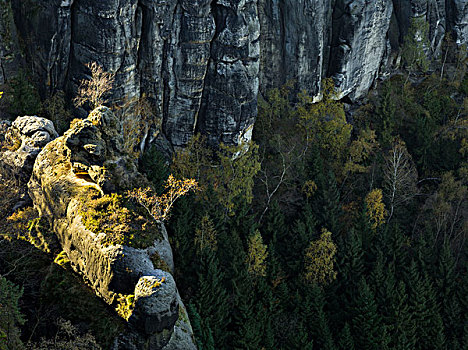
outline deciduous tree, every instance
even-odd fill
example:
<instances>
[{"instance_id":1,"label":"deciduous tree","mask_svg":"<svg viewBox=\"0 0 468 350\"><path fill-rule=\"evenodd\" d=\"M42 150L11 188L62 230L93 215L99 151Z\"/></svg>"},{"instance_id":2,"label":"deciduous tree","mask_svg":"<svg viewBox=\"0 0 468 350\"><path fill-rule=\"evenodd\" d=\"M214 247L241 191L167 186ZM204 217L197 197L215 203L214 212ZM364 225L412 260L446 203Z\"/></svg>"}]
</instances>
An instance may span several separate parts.
<instances>
[{"instance_id":1,"label":"deciduous tree","mask_svg":"<svg viewBox=\"0 0 468 350\"><path fill-rule=\"evenodd\" d=\"M386 214L385 206L383 202L383 195L381 189L374 189L368 193L365 199L366 209L366 213L371 223L371 226L374 230L380 226L385 222L385 218Z\"/></svg>"},{"instance_id":2,"label":"deciduous tree","mask_svg":"<svg viewBox=\"0 0 468 350\"><path fill-rule=\"evenodd\" d=\"M90 108L94 109L106 103L108 93L111 91L115 76L113 73L105 72L99 64L95 62L89 62L86 66L90 71L91 74L90 79L81 79L76 98L74 98L74 102L77 107L83 106L84 104L88 103Z\"/></svg>"},{"instance_id":3,"label":"deciduous tree","mask_svg":"<svg viewBox=\"0 0 468 350\"><path fill-rule=\"evenodd\" d=\"M255 277L262 276L266 276L266 260L268 255L267 246L263 242L262 236L257 229L254 234L249 238L248 253L247 258L248 270L251 275Z\"/></svg>"},{"instance_id":4,"label":"deciduous tree","mask_svg":"<svg viewBox=\"0 0 468 350\"><path fill-rule=\"evenodd\" d=\"M392 218L395 208L413 198L416 193L417 171L415 167L411 156L407 150L405 143L400 140L396 140L393 144L392 148L385 157L384 176L385 193L390 206L390 211L388 221Z\"/></svg>"},{"instance_id":5,"label":"deciduous tree","mask_svg":"<svg viewBox=\"0 0 468 350\"><path fill-rule=\"evenodd\" d=\"M336 246L332 239L332 233L323 228L319 239L311 242L305 253L305 276L306 280L312 283L316 283L320 285L324 285L336 279L337 274L334 268L335 258L337 250Z\"/></svg>"},{"instance_id":6,"label":"deciduous tree","mask_svg":"<svg viewBox=\"0 0 468 350\"><path fill-rule=\"evenodd\" d=\"M166 192L159 196L152 192L151 188L142 189L140 188L128 191L129 198L135 199L138 203L144 207L153 218L155 221L163 221L168 218L170 211L176 200L190 191L196 190L198 186L197 182L193 179L187 179L177 180L170 174L165 186Z\"/></svg>"}]
</instances>

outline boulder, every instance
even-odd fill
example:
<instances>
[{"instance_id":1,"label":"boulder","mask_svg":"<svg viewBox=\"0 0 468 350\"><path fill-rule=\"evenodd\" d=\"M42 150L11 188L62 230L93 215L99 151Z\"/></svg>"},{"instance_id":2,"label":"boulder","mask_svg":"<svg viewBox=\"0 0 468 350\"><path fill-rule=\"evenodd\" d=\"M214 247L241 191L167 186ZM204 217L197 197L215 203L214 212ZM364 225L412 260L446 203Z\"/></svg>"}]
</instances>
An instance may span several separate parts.
<instances>
[{"instance_id":1,"label":"boulder","mask_svg":"<svg viewBox=\"0 0 468 350\"><path fill-rule=\"evenodd\" d=\"M59 136L58 135L51 120L35 116L25 116L19 117L12 123L4 121L0 121L0 132L3 136L0 136L0 167L4 173L22 182L27 182L32 172L34 162L40 151L50 142Z\"/></svg>"}]
</instances>

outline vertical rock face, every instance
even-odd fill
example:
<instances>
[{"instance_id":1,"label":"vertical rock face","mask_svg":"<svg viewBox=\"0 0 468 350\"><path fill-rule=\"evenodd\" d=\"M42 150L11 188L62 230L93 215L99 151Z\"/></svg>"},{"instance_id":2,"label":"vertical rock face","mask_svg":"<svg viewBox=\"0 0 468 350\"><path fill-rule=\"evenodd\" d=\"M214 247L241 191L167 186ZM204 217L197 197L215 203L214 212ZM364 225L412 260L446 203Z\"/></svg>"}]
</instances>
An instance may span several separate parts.
<instances>
[{"instance_id":1,"label":"vertical rock face","mask_svg":"<svg viewBox=\"0 0 468 350\"><path fill-rule=\"evenodd\" d=\"M168 117L164 119L164 132L174 146L183 146L187 144L194 132L196 126L201 104L208 64L210 57L210 44L215 33L215 27L214 18L211 12L211 0L183 0L177 7L174 24L175 28L175 35L171 42L167 42L164 48L168 65L167 72L169 78L164 87L164 96L166 103Z\"/></svg>"},{"instance_id":2,"label":"vertical rock face","mask_svg":"<svg viewBox=\"0 0 468 350\"><path fill-rule=\"evenodd\" d=\"M95 61L109 71L115 73L114 94L122 98L132 98L140 95L139 75L137 71L137 61L139 49L141 30L141 12L137 10L137 0L105 1L83 0L74 0L71 17L71 49L69 82L74 89L85 76L84 64Z\"/></svg>"},{"instance_id":3,"label":"vertical rock face","mask_svg":"<svg viewBox=\"0 0 468 350\"><path fill-rule=\"evenodd\" d=\"M260 78L262 91L285 84L288 80L296 80L298 86L309 91L314 94L319 91L321 79L326 73L328 61L332 23L331 19L332 11L332 0L326 0L311 1L307 0L259 0L259 15L261 26L261 35L260 39L261 51L261 67Z\"/></svg>"},{"instance_id":4,"label":"vertical rock face","mask_svg":"<svg viewBox=\"0 0 468 350\"><path fill-rule=\"evenodd\" d=\"M112 99L119 100L147 95L162 122L162 131L159 135L169 147L184 147L196 131L207 134L210 142L238 143L249 138L257 111L256 101L258 93L294 80L298 89L305 89L315 96L319 93L321 79L333 76L343 95L355 100L365 96L392 51L397 51L408 31L412 18L424 18L429 24L429 54L439 56L445 32L453 32L458 45L468 42L468 4L466 0L104 0L0 0L4 8L11 3L15 20L12 30L17 30L25 47L25 56L44 93L64 88L72 95L79 81L89 74L83 64L94 60L117 76ZM0 83L4 81L8 41L3 29L9 26L2 21L0 26Z\"/></svg>"},{"instance_id":5,"label":"vertical rock face","mask_svg":"<svg viewBox=\"0 0 468 350\"><path fill-rule=\"evenodd\" d=\"M250 139L249 133L254 123L257 111L257 97L259 82L259 43L260 29L258 18L256 0L218 0L213 9L216 25L216 34L212 42L210 60L205 86L200 126L200 130L207 134L209 143L214 144L221 142L232 144L240 143L242 138Z\"/></svg>"},{"instance_id":6,"label":"vertical rock face","mask_svg":"<svg viewBox=\"0 0 468 350\"><path fill-rule=\"evenodd\" d=\"M53 88L58 86L63 87L66 81L69 65L72 26L71 25L71 8L73 4L73 0L41 0L32 2L28 1L11 1L12 6L17 27L24 45L25 53L28 58L29 64L33 72L43 84L41 90L50 92Z\"/></svg>"},{"instance_id":7,"label":"vertical rock face","mask_svg":"<svg viewBox=\"0 0 468 350\"><path fill-rule=\"evenodd\" d=\"M337 0L333 15L333 33L329 74L333 76L343 96L348 96L352 99L362 97L371 86L377 75L387 47L387 38L384 33L388 32L393 7L391 2L387 0Z\"/></svg>"},{"instance_id":8,"label":"vertical rock face","mask_svg":"<svg viewBox=\"0 0 468 350\"><path fill-rule=\"evenodd\" d=\"M411 24L411 20L414 18L423 18L429 23L429 40L431 45L430 49L432 54L438 55L440 53L442 41L447 30L451 28L457 28L447 22L452 17L449 13L449 6L447 6L445 0L413 0L409 1L405 0L393 0L395 16L398 22L399 38L399 42L402 43L405 35L406 35Z\"/></svg>"},{"instance_id":9,"label":"vertical rock face","mask_svg":"<svg viewBox=\"0 0 468 350\"><path fill-rule=\"evenodd\" d=\"M454 29L457 36L457 44L464 44L468 43L468 2L464 0L449 0L449 9L452 15L449 19Z\"/></svg>"}]
</instances>

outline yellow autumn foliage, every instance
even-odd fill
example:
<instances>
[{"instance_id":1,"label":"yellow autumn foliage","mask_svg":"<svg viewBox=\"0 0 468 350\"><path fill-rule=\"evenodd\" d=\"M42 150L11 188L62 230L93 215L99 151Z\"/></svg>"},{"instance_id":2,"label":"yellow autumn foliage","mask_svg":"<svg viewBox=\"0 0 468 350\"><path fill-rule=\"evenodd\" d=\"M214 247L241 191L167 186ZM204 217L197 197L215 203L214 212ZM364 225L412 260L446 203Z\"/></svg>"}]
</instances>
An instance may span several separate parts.
<instances>
[{"instance_id":1,"label":"yellow autumn foliage","mask_svg":"<svg viewBox=\"0 0 468 350\"><path fill-rule=\"evenodd\" d=\"M336 279L337 273L334 269L335 257L337 252L337 248L331 237L333 234L323 227L320 238L311 242L305 253L305 278L308 282L320 285L325 285Z\"/></svg>"},{"instance_id":2,"label":"yellow autumn foliage","mask_svg":"<svg viewBox=\"0 0 468 350\"><path fill-rule=\"evenodd\" d=\"M385 208L385 204L383 202L383 194L381 189L374 189L370 192L369 192L365 199L366 208L366 212L369 220L370 220L372 229L376 229L384 223L385 223L385 219L387 212Z\"/></svg>"},{"instance_id":3,"label":"yellow autumn foliage","mask_svg":"<svg viewBox=\"0 0 468 350\"><path fill-rule=\"evenodd\" d=\"M157 221L163 221L168 218L170 211L176 200L190 191L195 191L198 187L198 183L193 179L186 179L178 180L171 174L168 178L165 185L165 193L159 196L153 193L152 189L150 188L143 189L139 188L128 192L128 197L134 199L147 210L150 215Z\"/></svg>"},{"instance_id":4,"label":"yellow autumn foliage","mask_svg":"<svg viewBox=\"0 0 468 350\"><path fill-rule=\"evenodd\" d=\"M247 260L248 267L248 271L251 275L256 276L266 276L266 260L268 256L267 245L263 243L262 237L259 231L257 229L254 234L249 239L249 244Z\"/></svg>"}]
</instances>

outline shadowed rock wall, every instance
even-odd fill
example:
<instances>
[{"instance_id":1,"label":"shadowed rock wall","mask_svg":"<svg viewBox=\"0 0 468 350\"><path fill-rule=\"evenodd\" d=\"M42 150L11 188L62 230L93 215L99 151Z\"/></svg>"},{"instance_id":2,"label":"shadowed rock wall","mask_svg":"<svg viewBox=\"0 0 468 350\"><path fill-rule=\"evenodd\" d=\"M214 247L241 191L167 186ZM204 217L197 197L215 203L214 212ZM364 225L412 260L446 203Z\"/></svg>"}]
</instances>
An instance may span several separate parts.
<instances>
[{"instance_id":1,"label":"shadowed rock wall","mask_svg":"<svg viewBox=\"0 0 468 350\"><path fill-rule=\"evenodd\" d=\"M117 75L113 96L115 100L146 95L154 105L158 116L162 118L162 141L174 147L185 146L196 131L205 133L211 143L237 143L249 139L257 111L257 97L259 93L293 79L299 88L317 94L323 77L333 76L343 95L355 100L365 95L382 68L387 69L390 55L397 50L408 30L412 17L425 18L429 24L430 54L439 55L443 35L452 30L459 45L468 41L468 1L462 0L181 0L0 0L5 4L11 1L17 30L20 35L28 63L42 85L42 91L67 90L72 96L80 79L86 78L85 62L95 61ZM5 23L0 23L0 52L7 52L1 31ZM7 80L7 74L0 73L1 80ZM0 56L0 66L7 61Z\"/></svg>"}]
</instances>

